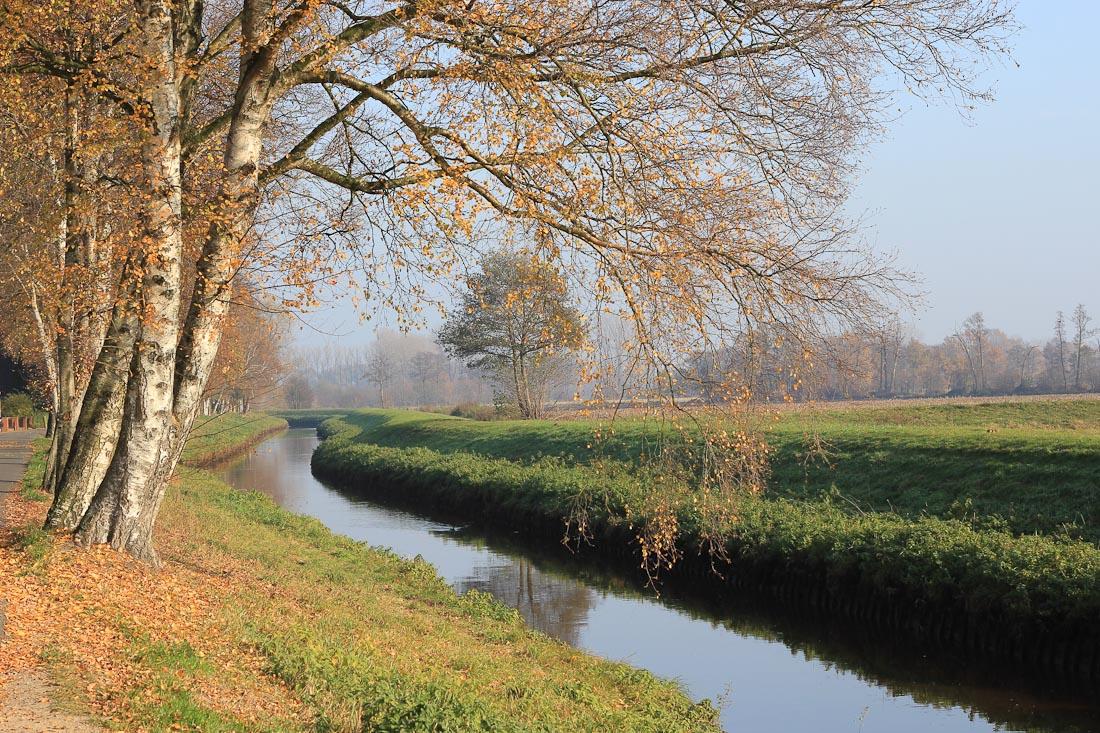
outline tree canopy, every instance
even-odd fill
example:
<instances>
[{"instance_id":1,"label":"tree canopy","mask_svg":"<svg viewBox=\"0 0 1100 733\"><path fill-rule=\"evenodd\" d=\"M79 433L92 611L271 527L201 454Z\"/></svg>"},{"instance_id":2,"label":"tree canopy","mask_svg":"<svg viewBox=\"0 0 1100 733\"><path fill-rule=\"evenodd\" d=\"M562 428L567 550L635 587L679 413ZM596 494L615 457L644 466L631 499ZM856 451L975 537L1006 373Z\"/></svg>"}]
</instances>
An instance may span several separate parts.
<instances>
[{"instance_id":1,"label":"tree canopy","mask_svg":"<svg viewBox=\"0 0 1100 733\"><path fill-rule=\"evenodd\" d=\"M479 230L536 243L540 258L560 263L587 286L595 310L613 312L633 322L631 349L670 380L678 359L705 343L779 323L793 339L835 321L861 317L897 289L899 273L860 246L839 214L860 147L879 133L893 89L950 97L963 108L986 94L973 84L983 62L1000 51L1013 20L997 0L758 0L504 0L500 2L328 0L138 0L125 4L4 0L0 5L0 92L6 103L2 134L28 141L0 170L5 210L29 196L42 214L19 240L17 280L29 297L47 298L32 327L53 363L63 430L53 456L56 495L48 525L155 561L151 532L163 493L210 378L237 277L247 271L280 291L285 303L309 304L322 286L351 272L367 297L416 319L435 281L478 253ZM4 211L1 226L19 228L20 214Z\"/></svg>"},{"instance_id":2,"label":"tree canopy","mask_svg":"<svg viewBox=\"0 0 1100 733\"><path fill-rule=\"evenodd\" d=\"M518 251L498 251L487 255L481 260L480 270L467 279L467 291L440 331L438 340L452 356L466 360L468 367L488 370L511 384L510 395L522 418L541 417L547 381L561 370L560 354L580 348L585 341L584 318L571 301L565 281L551 264L531 261L529 254Z\"/></svg>"}]
</instances>

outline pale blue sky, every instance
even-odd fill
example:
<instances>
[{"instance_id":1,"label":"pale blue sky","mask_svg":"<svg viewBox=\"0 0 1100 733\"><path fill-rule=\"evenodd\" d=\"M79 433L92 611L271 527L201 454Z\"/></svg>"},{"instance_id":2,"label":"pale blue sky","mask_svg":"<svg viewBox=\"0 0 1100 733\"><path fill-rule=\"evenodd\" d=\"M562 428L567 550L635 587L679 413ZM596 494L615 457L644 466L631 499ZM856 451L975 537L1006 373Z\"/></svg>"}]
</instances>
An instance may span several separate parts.
<instances>
[{"instance_id":1,"label":"pale blue sky","mask_svg":"<svg viewBox=\"0 0 1100 733\"><path fill-rule=\"evenodd\" d=\"M1100 214L1100 47L1095 36L1100 24L1100 3L1080 0L1020 0L1016 15L1023 27L1013 39L1015 62L993 69L987 77L994 87L995 101L977 108L968 124L949 106L899 99L905 115L890 126L887 139L871 148L855 188L851 210L870 214L868 236L883 249L897 249L902 264L923 276L927 307L915 324L927 341L939 341L974 311L983 310L989 325L1023 337L1039 339L1050 335L1057 310L1071 311L1079 301L1100 321L1100 243L1096 219Z\"/></svg>"},{"instance_id":2,"label":"pale blue sky","mask_svg":"<svg viewBox=\"0 0 1100 733\"><path fill-rule=\"evenodd\" d=\"M910 317L924 341L940 341L974 311L984 311L988 325L1033 340L1049 338L1057 310L1071 311L1077 303L1084 303L1100 324L1100 240L1095 219L1100 216L1100 57L1096 32L1100 25L1100 2L1085 0L1018 0L1017 17L1022 27L1012 40L1014 58L994 67L985 77L996 99L977 108L966 122L948 102L929 104L911 97L896 100L901 117L890 124L885 138L866 153L850 206L853 215L866 216L868 237L880 250L897 250L901 266L922 276L926 309ZM307 317L324 330L367 340L374 324L360 326L347 310L338 306ZM322 334L302 332L303 341L318 341ZM384 316L374 322L388 325Z\"/></svg>"}]
</instances>

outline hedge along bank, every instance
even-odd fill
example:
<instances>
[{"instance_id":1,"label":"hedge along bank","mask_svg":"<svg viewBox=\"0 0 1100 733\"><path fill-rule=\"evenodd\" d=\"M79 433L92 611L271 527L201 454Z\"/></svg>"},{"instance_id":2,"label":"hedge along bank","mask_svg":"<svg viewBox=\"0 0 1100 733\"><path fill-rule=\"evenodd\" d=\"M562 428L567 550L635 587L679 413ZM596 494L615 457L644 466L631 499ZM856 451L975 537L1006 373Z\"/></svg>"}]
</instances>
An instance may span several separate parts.
<instances>
[{"instance_id":1,"label":"hedge along bank","mask_svg":"<svg viewBox=\"0 0 1100 733\"><path fill-rule=\"evenodd\" d=\"M854 514L829 501L747 498L738 503L736 521L723 528L721 546L728 558L711 571L712 557L699 553L704 522L686 501L677 508L683 558L670 573L696 576L716 591L728 588L753 588L905 636L917 642L971 649L984 657L1056 673L1094 686L1100 678L1100 552L1094 544L1056 536L1021 535L956 519L875 513ZM350 487L512 529L520 525L551 541L561 537L580 500L587 506L598 553L638 558L634 526L644 523L644 487L634 473L620 467L605 472L561 458L537 458L523 462L462 452L374 445L359 440L385 431L385 421L377 412L368 417L350 415L325 422L320 431L324 439L312 458L315 473Z\"/></svg>"}]
</instances>

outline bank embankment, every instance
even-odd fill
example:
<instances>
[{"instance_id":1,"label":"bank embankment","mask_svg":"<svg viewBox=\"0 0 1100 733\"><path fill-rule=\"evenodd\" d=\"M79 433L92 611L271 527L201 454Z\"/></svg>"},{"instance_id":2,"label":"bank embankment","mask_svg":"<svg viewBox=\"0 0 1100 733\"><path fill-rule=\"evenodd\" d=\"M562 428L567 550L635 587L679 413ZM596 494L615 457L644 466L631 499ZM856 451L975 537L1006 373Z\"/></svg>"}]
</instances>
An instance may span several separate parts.
<instances>
[{"instance_id":1,"label":"bank embankment","mask_svg":"<svg viewBox=\"0 0 1100 733\"><path fill-rule=\"evenodd\" d=\"M287 429L288 422L280 417L263 413L250 413L246 414L227 413L215 416L198 416L180 461L193 468L202 468L243 455L269 437Z\"/></svg>"},{"instance_id":2,"label":"bank embankment","mask_svg":"<svg viewBox=\"0 0 1100 733\"><path fill-rule=\"evenodd\" d=\"M676 518L684 559L669 573L692 577L716 592L749 588L927 644L970 650L976 655L1063 676L1093 686L1100 677L1100 641L1095 624L1100 615L1100 548L1068 533L1040 534L1018 532L996 515L945 516L859 509L836 489L807 486L739 500L735 518L720 531L726 562L700 552L703 522L690 501L679 503ZM645 526L649 473L631 470L624 461L592 462L584 453L592 443L592 428L548 423L493 425L405 413L372 411L326 421L313 463L317 474L365 492L540 536L547 541L558 540L582 504L600 554L637 559L636 527ZM540 433L552 434L551 446L579 437L570 450L553 457L537 456ZM620 429L619 455L630 454L629 426ZM522 446L516 457L507 457L508 445ZM959 465L977 470L968 456ZM1083 458L1071 470L1085 471ZM463 450L462 434L470 436Z\"/></svg>"},{"instance_id":3,"label":"bank embankment","mask_svg":"<svg viewBox=\"0 0 1100 733\"><path fill-rule=\"evenodd\" d=\"M128 730L278 731L321 730L346 731L717 731L716 713L708 703L694 704L676 686L628 666L596 659L529 630L514 612L482 594L455 595L426 562L398 557L333 534L317 521L288 513L263 495L233 490L203 471L184 466L175 476L158 522L157 545L165 567L157 573L107 549L79 550L65 539L37 532L47 503L15 499L16 527L0 544L0 595L9 600L5 642L0 645L0 670L47 664L73 704L91 712L113 728ZM248 443L267 428L256 422L235 432L225 423L216 443Z\"/></svg>"}]
</instances>

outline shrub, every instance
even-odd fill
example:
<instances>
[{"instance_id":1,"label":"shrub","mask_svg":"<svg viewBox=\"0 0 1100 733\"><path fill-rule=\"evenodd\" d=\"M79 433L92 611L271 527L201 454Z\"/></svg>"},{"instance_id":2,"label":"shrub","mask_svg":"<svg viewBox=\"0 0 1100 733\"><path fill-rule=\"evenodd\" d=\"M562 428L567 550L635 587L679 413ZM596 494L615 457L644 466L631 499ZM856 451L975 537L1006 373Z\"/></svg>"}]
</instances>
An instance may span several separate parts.
<instances>
[{"instance_id":1,"label":"shrub","mask_svg":"<svg viewBox=\"0 0 1100 733\"><path fill-rule=\"evenodd\" d=\"M34 417L34 401L30 396L24 393L14 393L0 399L0 414L6 417Z\"/></svg>"},{"instance_id":2,"label":"shrub","mask_svg":"<svg viewBox=\"0 0 1100 733\"><path fill-rule=\"evenodd\" d=\"M498 418L498 410L492 405L488 405L470 402L457 404L450 412L451 416L483 421L490 421Z\"/></svg>"}]
</instances>

